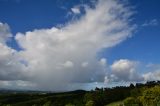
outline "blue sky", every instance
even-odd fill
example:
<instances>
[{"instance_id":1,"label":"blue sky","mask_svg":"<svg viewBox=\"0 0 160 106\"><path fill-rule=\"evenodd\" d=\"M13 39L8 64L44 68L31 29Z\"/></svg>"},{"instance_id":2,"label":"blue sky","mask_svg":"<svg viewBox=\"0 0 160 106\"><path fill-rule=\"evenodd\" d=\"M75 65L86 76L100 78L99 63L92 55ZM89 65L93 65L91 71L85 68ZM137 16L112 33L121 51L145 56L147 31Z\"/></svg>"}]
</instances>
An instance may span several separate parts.
<instances>
[{"instance_id":1,"label":"blue sky","mask_svg":"<svg viewBox=\"0 0 160 106\"><path fill-rule=\"evenodd\" d=\"M28 64L32 64L33 61L41 61L35 56L39 56L43 58L46 58L45 62L51 61L47 57L43 57L44 54L48 55L49 48L53 42L48 41L48 43L44 39L51 39L49 35L44 36L48 31L63 30L68 30L63 34L68 33L70 37L71 31L67 29L71 25L76 26L79 28L83 28L80 24L76 24L71 22L78 22L82 17L82 24L83 22L83 17L91 10L87 10L85 6L87 6L94 10L97 3L97 1L91 0L0 0L0 23L7 23L10 28L10 33L14 36L9 40L7 42L7 47L17 51L19 56L17 60L12 61L19 61L27 66ZM85 50L84 47L79 49L82 51L83 58L74 57L75 54L73 52L73 58L69 56L63 60L60 55L56 61L61 62L61 66L65 66L70 68L75 66L80 62L82 62L82 66L85 67L92 63L97 65L93 65L94 70L99 70L105 68L104 64L107 65L107 69L109 69L109 73L114 73L105 78L108 82L108 80L112 81L112 77L115 81L122 79L122 81L132 81L132 78L121 78L128 74L124 73L124 76L117 72L120 71L124 71L128 70L132 73L133 70L138 70L141 74L150 71L155 73L147 73L142 77L148 78L155 75L158 71L160 67L160 20L160 14L159 12L160 8L159 3L160 5L160 0L128 0L129 7L132 8L131 12L134 12L130 19L125 19L127 20L126 24L131 24L123 27L128 29L125 30L129 30L132 25L136 27L135 28L130 38L128 35L124 35L126 40L122 40L120 44L118 41L112 44L105 43L110 46L108 46L97 48L100 50L95 49L96 53L96 60L91 61L90 57L94 57L94 53L85 60L85 56L89 51ZM43 43L39 44L42 48L45 44L49 44L45 48L41 55L38 53L34 55L28 55L34 53L33 51L28 51L32 49L30 46L36 46L38 40ZM93 82L99 82L100 77L95 77L96 75L105 77L101 74L103 73L95 72L95 74L88 72L92 78ZM60 51L55 46L56 50L63 56L66 54L60 53L65 51ZM71 77L76 80L75 76L81 73L74 73ZM27 38L31 40L30 44L23 39L28 39ZM96 63L100 63L103 67L101 69ZM123 64L128 65L126 68L122 68ZM23 52L22 48L26 48L27 52ZM127 3L127 0L118 2ZM82 29L73 29L78 32ZM75 7L79 9L74 11L71 9L75 9ZM82 37L78 37L81 43ZM19 78L18 80L26 81L26 80ZM80 82L78 78L79 83L84 81L81 78ZM53 44L62 45L57 42ZM27 36L26 37L22 38L18 36ZM47 69L49 73L51 68ZM88 68L88 70L93 70L92 68ZM15 69L20 66L16 65ZM82 55L77 53L79 57ZM57 79L57 81L61 81L61 79ZM71 46L74 46L74 44L71 43ZM137 76L137 79L142 79ZM94 47L90 47L92 53L92 48ZM106 0L106 6L108 5ZM28 36L32 36L30 39ZM108 39L106 42L110 42ZM75 45L79 45L76 42ZM21 73L20 71L15 73ZM160 78L158 75L156 78ZM50 79L44 79L47 81ZM84 79L89 77L86 76ZM77 69L78 71L82 69ZM47 74L46 76L51 76ZM88 15L85 17L89 17ZM17 41L14 39L18 39ZM122 66L118 66L122 64ZM138 74L134 74L133 76ZM62 77L64 77L62 73ZM106 76L109 74L105 74ZM30 32L32 33L25 33ZM102 46L103 44L99 45ZM77 65L78 68L80 67Z\"/></svg>"},{"instance_id":2,"label":"blue sky","mask_svg":"<svg viewBox=\"0 0 160 106\"><path fill-rule=\"evenodd\" d=\"M144 27L141 25L143 24L147 21L152 21L150 20L156 19L158 22L159 24L160 19L160 14L158 10L160 9L159 5L160 1L156 0L150 1L152 0L130 0L131 6L132 4L135 8L136 13L135 14L133 17L133 23L137 24L137 30L133 35L133 37L118 45L114 48L111 48L111 49L107 55L107 57L104 51L102 56L106 56L111 62L115 60L115 59L126 58L134 60L139 60L145 63L151 62L156 63L160 63L160 54L159 56L160 49L159 44L160 46L160 25L158 24L156 25L151 25Z\"/></svg>"},{"instance_id":3,"label":"blue sky","mask_svg":"<svg viewBox=\"0 0 160 106\"><path fill-rule=\"evenodd\" d=\"M85 3L89 3L90 2L85 2L85 0L68 0L70 1L62 0L9 0L0 0L0 20L1 22L8 23L11 28L11 32L12 32L14 36L17 32L21 32L24 33L27 31L31 31L35 29L47 28L51 28L53 26L58 26L56 25L67 23L70 19L71 21L71 17L67 17L67 13L72 6ZM144 62L159 63L160 61L160 54L159 56L160 49L159 44L160 46L160 29L160 25L150 25L146 27L142 27L141 25L154 19L156 19L159 23L160 19L160 13L159 15L160 6L159 8L160 1L158 0L152 0L154 1L148 0L149 1L143 0L129 0L130 5L132 5L134 9L135 13L133 17L133 21L137 26L137 32L135 32L133 37L131 38L111 49L106 51L104 50L102 54L101 53L101 57L107 57L111 64L114 60L122 58L126 58L134 60L139 60ZM10 46L16 49L20 49L19 48L15 43L16 43L14 40L10 42L9 43Z\"/></svg>"}]
</instances>

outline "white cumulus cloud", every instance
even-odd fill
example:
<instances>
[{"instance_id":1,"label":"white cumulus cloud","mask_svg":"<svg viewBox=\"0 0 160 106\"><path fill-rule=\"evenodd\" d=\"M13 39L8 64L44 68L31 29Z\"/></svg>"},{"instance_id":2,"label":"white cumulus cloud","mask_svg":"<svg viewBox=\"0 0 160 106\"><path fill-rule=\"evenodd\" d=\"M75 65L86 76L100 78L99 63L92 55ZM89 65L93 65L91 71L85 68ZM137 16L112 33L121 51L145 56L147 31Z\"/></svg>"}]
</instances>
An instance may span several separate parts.
<instances>
[{"instance_id":1,"label":"white cumulus cloud","mask_svg":"<svg viewBox=\"0 0 160 106\"><path fill-rule=\"evenodd\" d=\"M127 59L121 59L119 60L114 62L111 66L112 74L113 72L112 78L117 80L128 81L142 81L143 79L143 78L139 73L138 75L137 68L138 62L129 60Z\"/></svg>"},{"instance_id":2,"label":"white cumulus cloud","mask_svg":"<svg viewBox=\"0 0 160 106\"><path fill-rule=\"evenodd\" d=\"M151 81L160 80L160 70L158 69L159 70L149 72L144 74L143 75L145 81Z\"/></svg>"},{"instance_id":3,"label":"white cumulus cloud","mask_svg":"<svg viewBox=\"0 0 160 106\"><path fill-rule=\"evenodd\" d=\"M115 46L126 39L132 35L133 27L129 24L130 16L133 13L123 4L115 0L100 0L94 9L88 8L86 10L86 14L79 19L80 20L73 21L69 23L63 27L59 28L53 27L50 29L39 29L31 31L24 33L17 33L15 38L19 46L23 48L23 50L18 52L13 50L6 45L3 45L1 50L6 51L2 56L0 52L0 63L1 67L0 72L1 80L10 80L10 79L26 81L26 80L35 85L37 89L54 90L69 89L67 86L71 84L78 83L99 82L103 82L106 74L107 73L104 67L107 62L104 58L99 61L97 58L97 53L103 49ZM134 72L132 67L135 64L126 60L122 60L119 62L114 63L112 67L114 72L117 73L120 71L126 75ZM4 62L5 59L9 65L8 67ZM28 85L23 83L19 85ZM10 51L15 51L14 54ZM122 63L126 61L128 63ZM128 68L129 72L126 71ZM116 76L121 77L122 75ZM80 12L76 10L77 13ZM3 26L1 29L5 28ZM0 30L2 33L4 31ZM2 42L5 38L4 36ZM4 55L6 56L4 59ZM115 67L121 68L119 69Z\"/></svg>"},{"instance_id":4,"label":"white cumulus cloud","mask_svg":"<svg viewBox=\"0 0 160 106\"><path fill-rule=\"evenodd\" d=\"M7 40L11 37L12 37L11 32L10 34L10 29L8 25L9 24L4 23L6 24L4 24L0 22L0 43L6 43Z\"/></svg>"}]
</instances>

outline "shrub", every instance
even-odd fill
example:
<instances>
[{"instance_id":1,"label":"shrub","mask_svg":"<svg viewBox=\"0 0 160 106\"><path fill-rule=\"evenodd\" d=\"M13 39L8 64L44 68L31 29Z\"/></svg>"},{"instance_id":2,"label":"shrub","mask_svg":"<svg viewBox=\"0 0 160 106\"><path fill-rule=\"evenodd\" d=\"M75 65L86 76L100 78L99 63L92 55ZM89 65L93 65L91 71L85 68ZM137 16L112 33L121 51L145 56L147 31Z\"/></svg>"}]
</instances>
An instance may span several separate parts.
<instances>
[{"instance_id":1,"label":"shrub","mask_svg":"<svg viewBox=\"0 0 160 106\"><path fill-rule=\"evenodd\" d=\"M124 106L140 106L140 101L137 99L133 97L129 97L125 99L124 102Z\"/></svg>"},{"instance_id":2,"label":"shrub","mask_svg":"<svg viewBox=\"0 0 160 106\"><path fill-rule=\"evenodd\" d=\"M142 98L142 102L144 106L156 106L157 104L158 102L159 104L160 98L160 87L156 86L156 87L151 88L144 91L143 94Z\"/></svg>"}]
</instances>

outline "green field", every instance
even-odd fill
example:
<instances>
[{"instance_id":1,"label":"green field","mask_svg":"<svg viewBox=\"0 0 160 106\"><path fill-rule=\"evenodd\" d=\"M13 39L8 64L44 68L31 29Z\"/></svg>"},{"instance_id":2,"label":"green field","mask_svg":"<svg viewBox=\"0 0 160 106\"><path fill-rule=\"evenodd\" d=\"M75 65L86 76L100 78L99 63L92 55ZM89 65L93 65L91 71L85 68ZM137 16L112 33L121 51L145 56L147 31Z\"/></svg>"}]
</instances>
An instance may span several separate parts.
<instances>
[{"instance_id":1,"label":"green field","mask_svg":"<svg viewBox=\"0 0 160 106\"><path fill-rule=\"evenodd\" d=\"M119 102L114 102L107 105L105 106L120 106L120 104L123 104L123 101L117 101Z\"/></svg>"}]
</instances>

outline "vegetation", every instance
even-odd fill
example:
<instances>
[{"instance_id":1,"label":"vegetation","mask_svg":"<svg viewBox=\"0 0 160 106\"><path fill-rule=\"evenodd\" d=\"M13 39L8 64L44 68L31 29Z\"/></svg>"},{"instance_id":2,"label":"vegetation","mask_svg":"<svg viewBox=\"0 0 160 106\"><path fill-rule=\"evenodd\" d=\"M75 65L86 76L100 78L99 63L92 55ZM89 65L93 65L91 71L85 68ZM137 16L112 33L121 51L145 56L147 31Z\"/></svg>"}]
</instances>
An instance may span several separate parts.
<instances>
[{"instance_id":1,"label":"vegetation","mask_svg":"<svg viewBox=\"0 0 160 106\"><path fill-rule=\"evenodd\" d=\"M123 106L123 101L117 101L119 102L114 102L107 105L105 106Z\"/></svg>"},{"instance_id":2,"label":"vegetation","mask_svg":"<svg viewBox=\"0 0 160 106\"><path fill-rule=\"evenodd\" d=\"M89 91L78 90L76 91L60 93L38 92L29 93L31 92L6 92L0 93L0 106L160 106L160 81L151 81L153 82L148 82L145 84L138 83L135 85L131 84L130 86L126 87L123 86L111 88L96 88L95 90Z\"/></svg>"}]
</instances>

